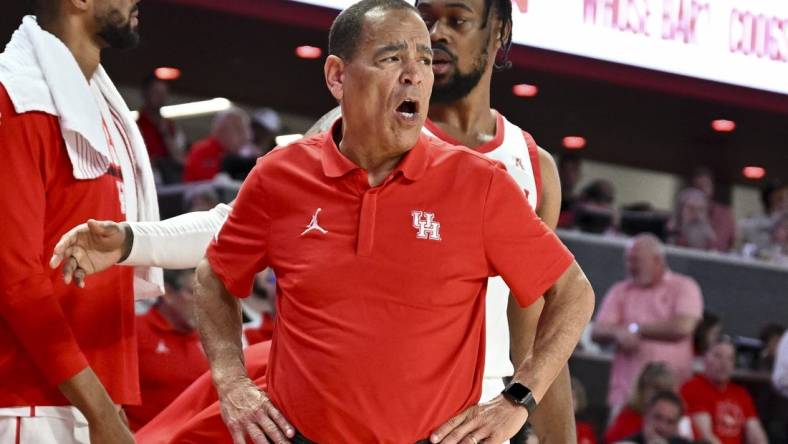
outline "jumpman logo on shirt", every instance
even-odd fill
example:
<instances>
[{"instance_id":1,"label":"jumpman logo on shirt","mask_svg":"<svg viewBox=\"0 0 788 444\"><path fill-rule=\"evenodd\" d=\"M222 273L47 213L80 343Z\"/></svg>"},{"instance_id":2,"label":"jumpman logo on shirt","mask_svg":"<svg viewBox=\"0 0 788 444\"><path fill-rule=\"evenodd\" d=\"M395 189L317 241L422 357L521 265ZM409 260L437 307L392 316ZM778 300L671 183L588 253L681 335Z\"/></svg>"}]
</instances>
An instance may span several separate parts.
<instances>
[{"instance_id":1,"label":"jumpman logo on shirt","mask_svg":"<svg viewBox=\"0 0 788 444\"><path fill-rule=\"evenodd\" d=\"M312 217L311 221L304 232L301 233L301 236L313 230L317 230L324 234L328 233L328 231L319 226L317 218L319 213L322 211L322 208L318 208L315 213Z\"/></svg>"}]
</instances>

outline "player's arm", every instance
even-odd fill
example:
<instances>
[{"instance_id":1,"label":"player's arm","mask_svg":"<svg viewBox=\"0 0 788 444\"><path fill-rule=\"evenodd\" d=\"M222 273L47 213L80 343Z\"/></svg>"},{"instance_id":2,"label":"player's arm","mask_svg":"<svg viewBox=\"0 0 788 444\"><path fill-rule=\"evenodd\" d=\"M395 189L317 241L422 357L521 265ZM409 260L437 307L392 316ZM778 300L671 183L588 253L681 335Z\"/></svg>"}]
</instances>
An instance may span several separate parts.
<instances>
[{"instance_id":1,"label":"player's arm","mask_svg":"<svg viewBox=\"0 0 788 444\"><path fill-rule=\"evenodd\" d=\"M593 289L577 263L551 230L536 215L513 179L501 168L496 168L492 176L485 203L482 225L484 241L484 252L492 274L499 274L517 297L520 305L527 306L543 296L545 301L531 352L518 366L513 379L529 388L537 402L543 400L547 391L564 367L593 311L594 301ZM469 408L440 427L433 434L432 441L455 444L465 439L498 442L511 438L522 426L528 418L528 410L499 395L490 402Z\"/></svg>"},{"instance_id":2,"label":"player's arm","mask_svg":"<svg viewBox=\"0 0 788 444\"><path fill-rule=\"evenodd\" d=\"M576 442L576 430L569 369L566 364L546 394L534 416L529 419L535 433L541 442ZM528 355L531 350L544 303L543 297L524 309L520 307L514 296L510 295L507 311L510 334L510 351L513 362L516 368ZM542 148L538 148L539 165L542 182L542 189L537 214L551 230L555 230L560 212L561 194L560 181L555 163L551 155Z\"/></svg>"},{"instance_id":3,"label":"player's arm","mask_svg":"<svg viewBox=\"0 0 788 444\"><path fill-rule=\"evenodd\" d=\"M163 221L153 222L137 222L89 221L74 228L62 236L54 249L50 262L50 267L55 268L65 261L63 272L64 280L69 284L73 279L78 285L83 286L85 276L102 271L116 264L132 266L153 266L171 269L186 269L196 267L202 258L209 243L219 231L231 210L231 205L220 204L210 210L183 214Z\"/></svg>"},{"instance_id":4,"label":"player's arm","mask_svg":"<svg viewBox=\"0 0 788 444\"><path fill-rule=\"evenodd\" d=\"M762 426L760 420L756 417L751 417L746 421L745 426L745 440L746 444L768 444L768 440L765 431Z\"/></svg>"},{"instance_id":5,"label":"player's arm","mask_svg":"<svg viewBox=\"0 0 788 444\"><path fill-rule=\"evenodd\" d=\"M16 115L8 102L0 104L0 151L4 159L0 182L0 250L0 316L41 373L52 386L56 386L87 418L95 442L108 442L109 437L117 438L116 442L133 442L130 433L123 425L106 391L88 365L57 298L44 261L44 225L46 217L46 188L42 168L46 161L46 153L58 149L51 140L60 136L59 130L45 117L33 114Z\"/></svg>"},{"instance_id":6,"label":"player's arm","mask_svg":"<svg viewBox=\"0 0 788 444\"><path fill-rule=\"evenodd\" d=\"M711 444L722 444L718 437L714 434L711 415L707 412L699 412L692 415L692 421L700 434L699 439L704 440Z\"/></svg>"}]
</instances>

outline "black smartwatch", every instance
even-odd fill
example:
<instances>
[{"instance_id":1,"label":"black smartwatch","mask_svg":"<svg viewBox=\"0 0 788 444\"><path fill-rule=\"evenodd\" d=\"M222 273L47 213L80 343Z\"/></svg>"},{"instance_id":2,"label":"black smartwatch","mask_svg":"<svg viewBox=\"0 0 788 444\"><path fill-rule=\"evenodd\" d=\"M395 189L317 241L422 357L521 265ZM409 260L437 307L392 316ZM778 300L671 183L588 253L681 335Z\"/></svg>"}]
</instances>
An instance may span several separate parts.
<instances>
[{"instance_id":1,"label":"black smartwatch","mask_svg":"<svg viewBox=\"0 0 788 444\"><path fill-rule=\"evenodd\" d=\"M525 386L517 382L510 382L503 391L502 395L515 404L525 407L530 417L534 414L537 406L536 401L531 390Z\"/></svg>"}]
</instances>

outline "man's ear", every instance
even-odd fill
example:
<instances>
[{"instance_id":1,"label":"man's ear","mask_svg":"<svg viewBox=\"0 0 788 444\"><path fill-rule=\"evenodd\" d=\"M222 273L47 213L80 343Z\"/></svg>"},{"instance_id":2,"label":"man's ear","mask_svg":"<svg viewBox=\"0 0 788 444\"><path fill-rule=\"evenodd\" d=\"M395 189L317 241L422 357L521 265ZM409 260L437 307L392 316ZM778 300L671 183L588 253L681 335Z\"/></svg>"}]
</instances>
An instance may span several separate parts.
<instances>
[{"instance_id":1,"label":"man's ear","mask_svg":"<svg viewBox=\"0 0 788 444\"><path fill-rule=\"evenodd\" d=\"M327 86L331 93L337 101L341 101L343 97L344 80L346 65L344 61L339 57L335 55L329 55L324 65L324 73Z\"/></svg>"},{"instance_id":2,"label":"man's ear","mask_svg":"<svg viewBox=\"0 0 788 444\"><path fill-rule=\"evenodd\" d=\"M496 20L496 23L494 31L494 35L498 36L498 38L494 40L493 48L493 52L496 53L502 49L502 42L507 41L512 32L512 28L510 23L504 24L501 20Z\"/></svg>"},{"instance_id":3,"label":"man's ear","mask_svg":"<svg viewBox=\"0 0 788 444\"><path fill-rule=\"evenodd\" d=\"M93 7L93 0L67 0L67 6L61 3L60 7L67 7L83 12L88 10Z\"/></svg>"}]
</instances>

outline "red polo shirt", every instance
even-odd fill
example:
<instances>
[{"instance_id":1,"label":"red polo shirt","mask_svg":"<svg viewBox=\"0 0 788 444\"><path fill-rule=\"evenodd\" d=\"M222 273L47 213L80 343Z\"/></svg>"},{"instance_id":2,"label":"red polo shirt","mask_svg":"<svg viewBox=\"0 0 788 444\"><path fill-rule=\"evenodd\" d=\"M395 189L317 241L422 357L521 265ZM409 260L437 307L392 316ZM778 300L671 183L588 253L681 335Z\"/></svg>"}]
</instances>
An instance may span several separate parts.
<instances>
[{"instance_id":1,"label":"red polo shirt","mask_svg":"<svg viewBox=\"0 0 788 444\"><path fill-rule=\"evenodd\" d=\"M260 160L243 185L231 215L207 253L212 268L233 295L249 295L255 273L271 265L277 277L277 314L268 374L269 396L296 428L308 438L318 442L413 442L427 437L438 426L479 399L484 356L484 297L488 277L501 274L523 306L539 298L572 263L571 254L533 212L523 192L500 164L470 150L423 135L380 186L370 188L366 172L342 155L328 131L273 151Z\"/></svg>"},{"instance_id":2,"label":"red polo shirt","mask_svg":"<svg viewBox=\"0 0 788 444\"><path fill-rule=\"evenodd\" d=\"M141 405L125 407L131 430L138 430L166 407L209 368L196 330L186 333L176 330L161 313L156 305L146 313L136 318L140 376L140 385L142 401Z\"/></svg>"}]
</instances>

